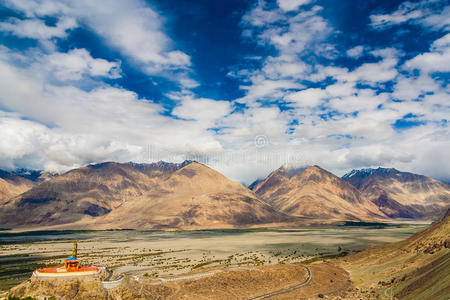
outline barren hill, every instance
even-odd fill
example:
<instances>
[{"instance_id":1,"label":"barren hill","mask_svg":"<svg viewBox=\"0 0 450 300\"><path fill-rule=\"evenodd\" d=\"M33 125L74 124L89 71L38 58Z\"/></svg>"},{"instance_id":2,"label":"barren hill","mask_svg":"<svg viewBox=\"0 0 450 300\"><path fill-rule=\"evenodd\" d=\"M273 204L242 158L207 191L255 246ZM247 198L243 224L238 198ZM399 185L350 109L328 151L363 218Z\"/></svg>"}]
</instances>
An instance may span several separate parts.
<instances>
[{"instance_id":1,"label":"barren hill","mask_svg":"<svg viewBox=\"0 0 450 300\"><path fill-rule=\"evenodd\" d=\"M338 263L348 271L357 289L353 290L355 298L370 294L377 294L382 298L391 295L401 299L450 299L450 210L448 210L444 218L422 231L403 241L365 250L361 252L339 260Z\"/></svg>"},{"instance_id":2,"label":"barren hill","mask_svg":"<svg viewBox=\"0 0 450 300\"><path fill-rule=\"evenodd\" d=\"M101 219L97 220L97 224L109 224L115 221L123 227L140 228L208 228L244 226L254 224L278 222L283 221L283 215L273 210L273 208L261 201L250 191L239 183L232 181L216 171L196 162L193 162L174 172L165 180L161 182L146 195L126 203L120 208Z\"/></svg>"},{"instance_id":3,"label":"barren hill","mask_svg":"<svg viewBox=\"0 0 450 300\"><path fill-rule=\"evenodd\" d=\"M342 178L356 187L382 211L390 217L397 218L410 218L417 219L421 218L430 219L435 219L441 216L450 205L450 185L434 179L421 175L406 172L402 172L392 168L380 168L376 169L369 169L355 170L343 176Z\"/></svg>"},{"instance_id":4,"label":"barren hill","mask_svg":"<svg viewBox=\"0 0 450 300\"><path fill-rule=\"evenodd\" d=\"M44 182L7 202L0 212L1 226L6 227L28 227L37 226L66 225L78 228L177 228L196 227L200 228L244 226L253 224L282 221L283 215L275 211L267 204L261 201L250 191L242 185L199 163L187 161L181 164L173 164L161 162L152 164L139 164L131 163L121 164L112 162L93 165L72 170L64 174Z\"/></svg>"},{"instance_id":5,"label":"barren hill","mask_svg":"<svg viewBox=\"0 0 450 300\"><path fill-rule=\"evenodd\" d=\"M0 206L6 202L11 198L25 192L35 185L35 183L28 179L0 169Z\"/></svg>"},{"instance_id":6,"label":"barren hill","mask_svg":"<svg viewBox=\"0 0 450 300\"><path fill-rule=\"evenodd\" d=\"M2 223L12 227L24 225L48 225L63 224L75 222L87 216L96 217L109 212L123 202L142 194L142 189L148 189L152 181L149 177L127 164L107 163L92 165L72 170L62 175L41 183L30 190L10 200L2 211ZM22 218L15 217L21 214Z\"/></svg>"},{"instance_id":7,"label":"barren hill","mask_svg":"<svg viewBox=\"0 0 450 300\"><path fill-rule=\"evenodd\" d=\"M367 200L356 188L329 172L317 166L299 169L290 169L283 166L273 172L266 178L255 185L252 189L257 195L270 204L276 209L289 215L308 217L318 219L323 221L336 220L367 220L375 218L383 218L384 216L373 203Z\"/></svg>"}]
</instances>

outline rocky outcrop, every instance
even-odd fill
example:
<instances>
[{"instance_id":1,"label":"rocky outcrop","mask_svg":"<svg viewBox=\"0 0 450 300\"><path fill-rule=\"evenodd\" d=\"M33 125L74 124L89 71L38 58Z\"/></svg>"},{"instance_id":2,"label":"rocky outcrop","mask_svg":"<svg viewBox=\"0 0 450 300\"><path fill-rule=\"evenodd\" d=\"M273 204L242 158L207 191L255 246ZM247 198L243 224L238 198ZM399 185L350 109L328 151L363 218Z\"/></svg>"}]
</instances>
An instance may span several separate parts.
<instances>
[{"instance_id":1,"label":"rocky outcrop","mask_svg":"<svg viewBox=\"0 0 450 300\"><path fill-rule=\"evenodd\" d=\"M69 279L68 278L62 279L40 279L32 277L27 281L20 284L9 291L9 297L26 297L46 299L49 298L66 300L91 299L113 299L108 293L108 291L101 285L101 276L87 276L85 277L80 277Z\"/></svg>"}]
</instances>

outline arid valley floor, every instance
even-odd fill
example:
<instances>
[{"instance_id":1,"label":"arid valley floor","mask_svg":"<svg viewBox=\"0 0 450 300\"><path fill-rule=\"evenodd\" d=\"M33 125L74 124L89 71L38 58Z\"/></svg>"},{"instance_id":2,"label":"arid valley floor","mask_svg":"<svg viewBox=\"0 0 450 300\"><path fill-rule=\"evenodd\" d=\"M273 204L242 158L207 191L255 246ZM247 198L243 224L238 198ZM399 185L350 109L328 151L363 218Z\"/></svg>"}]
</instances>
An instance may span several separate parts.
<instances>
[{"instance_id":1,"label":"arid valley floor","mask_svg":"<svg viewBox=\"0 0 450 300\"><path fill-rule=\"evenodd\" d=\"M3 243L0 247L0 283L3 290L28 279L35 268L43 266L54 266L61 265L71 246L72 240L79 240L79 257L83 264L103 266L114 273L105 275L111 280L123 277L126 286L140 285L152 288L141 292L140 296L147 298L167 298L176 299L183 295L188 298L200 296L196 292L203 291L199 298L211 298L226 299L246 299L295 285L306 279L305 269L297 263L314 263L308 267L313 274L313 279L306 287L272 296L285 299L323 295L329 296L347 289L350 281L348 273L336 265L321 262L332 258L351 254L370 247L403 240L427 225L426 224L400 224L384 227L325 227L294 229L214 230L184 231L169 232L124 230L116 231L62 231L48 232L2 233ZM69 292L62 297L72 297Z\"/></svg>"}]
</instances>

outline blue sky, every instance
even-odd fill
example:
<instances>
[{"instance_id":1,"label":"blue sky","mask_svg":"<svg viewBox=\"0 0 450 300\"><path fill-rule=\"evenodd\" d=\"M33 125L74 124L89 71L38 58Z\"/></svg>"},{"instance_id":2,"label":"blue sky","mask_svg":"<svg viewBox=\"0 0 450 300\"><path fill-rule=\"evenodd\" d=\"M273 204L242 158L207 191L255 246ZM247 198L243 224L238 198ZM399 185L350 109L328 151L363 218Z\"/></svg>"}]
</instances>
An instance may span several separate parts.
<instances>
[{"instance_id":1,"label":"blue sky","mask_svg":"<svg viewBox=\"0 0 450 300\"><path fill-rule=\"evenodd\" d=\"M317 164L339 174L353 168L388 166L449 180L450 161L448 151L450 147L448 120L450 109L448 80L450 68L450 6L447 1L342 1L322 0L230 1L129 1L109 0L107 4L97 1L1 0L0 8L0 168L11 169L21 167L62 171L85 164L111 160L146 162L158 160L179 161L188 158L198 159L237 181L249 182L284 164L299 165Z\"/></svg>"}]
</instances>

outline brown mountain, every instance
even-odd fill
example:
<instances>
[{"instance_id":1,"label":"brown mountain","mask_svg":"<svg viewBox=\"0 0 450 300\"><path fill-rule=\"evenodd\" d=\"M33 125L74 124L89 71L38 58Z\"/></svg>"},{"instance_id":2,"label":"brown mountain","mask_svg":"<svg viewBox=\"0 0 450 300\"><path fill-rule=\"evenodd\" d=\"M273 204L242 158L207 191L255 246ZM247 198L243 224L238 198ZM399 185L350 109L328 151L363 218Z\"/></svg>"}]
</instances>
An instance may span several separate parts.
<instances>
[{"instance_id":1,"label":"brown mountain","mask_svg":"<svg viewBox=\"0 0 450 300\"><path fill-rule=\"evenodd\" d=\"M365 298L368 294L377 299L392 295L396 299L449 299L450 293L450 208L443 218L426 229L416 233L406 240L368 249L358 253L338 260L337 263L349 271L354 287L351 299Z\"/></svg>"},{"instance_id":2,"label":"brown mountain","mask_svg":"<svg viewBox=\"0 0 450 300\"><path fill-rule=\"evenodd\" d=\"M318 219L323 221L332 220L367 220L385 217L372 202L368 201L355 187L329 172L317 166L300 169L295 169L287 168L283 166L273 172L266 178L257 183L253 187L253 191L262 199L269 203L276 209L286 214L293 216L300 216Z\"/></svg>"},{"instance_id":3,"label":"brown mountain","mask_svg":"<svg viewBox=\"0 0 450 300\"><path fill-rule=\"evenodd\" d=\"M245 226L249 224L268 223L282 221L283 217L271 207L259 199L250 191L239 183L232 181L221 174L201 164L194 162L176 171L165 180L158 184L158 188L153 190L151 194L137 199L132 202L125 203L121 209L113 212L98 222L110 224L114 219L125 227L168 227L203 228ZM129 216L142 216L142 218L130 219Z\"/></svg>"},{"instance_id":4,"label":"brown mountain","mask_svg":"<svg viewBox=\"0 0 450 300\"><path fill-rule=\"evenodd\" d=\"M0 206L6 202L13 197L25 192L35 185L35 183L28 179L21 176L15 175L14 173L5 171L0 169Z\"/></svg>"},{"instance_id":5,"label":"brown mountain","mask_svg":"<svg viewBox=\"0 0 450 300\"><path fill-rule=\"evenodd\" d=\"M188 228L231 227L282 221L283 216L261 201L250 191L242 185L199 163L187 161L181 164L173 164L161 162L152 164L140 164L130 163L122 164L111 162L88 166L73 170L44 182L7 202L0 212L1 227L20 227L47 226L68 224L74 228Z\"/></svg>"},{"instance_id":6,"label":"brown mountain","mask_svg":"<svg viewBox=\"0 0 450 300\"><path fill-rule=\"evenodd\" d=\"M441 216L450 205L450 185L434 179L421 175L406 172L402 172L392 168L380 168L376 169L369 169L355 170L343 176L343 179L350 183L360 190L365 196L378 206L380 210L390 217L396 218L429 219L435 219Z\"/></svg>"}]
</instances>

